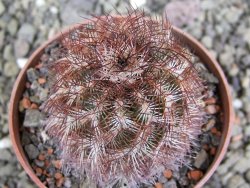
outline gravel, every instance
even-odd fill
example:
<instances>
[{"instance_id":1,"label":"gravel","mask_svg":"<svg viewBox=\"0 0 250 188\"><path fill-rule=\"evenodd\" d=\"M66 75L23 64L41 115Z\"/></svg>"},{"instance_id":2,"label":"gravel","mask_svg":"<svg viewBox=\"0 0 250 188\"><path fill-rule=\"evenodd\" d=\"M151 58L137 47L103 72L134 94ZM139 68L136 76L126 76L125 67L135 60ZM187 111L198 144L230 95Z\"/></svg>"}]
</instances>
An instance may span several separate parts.
<instances>
[{"instance_id":1,"label":"gravel","mask_svg":"<svg viewBox=\"0 0 250 188\"><path fill-rule=\"evenodd\" d=\"M250 155L249 135L250 113L250 89L249 85L250 69L250 23L249 19L250 15L250 3L246 0L196 0L200 5L199 9L188 14L200 15L181 23L181 27L186 31L195 37L205 45L216 53L216 57L222 67L231 86L232 96L232 100L234 104L236 117L235 124L236 129L231 140L229 150L222 163L214 174L204 187L208 188L221 187L249 187L250 181L250 168L244 169L244 173L238 170L238 165L242 165L247 166L249 162L245 158ZM89 13L102 14L106 9L110 9L110 1L92 0L85 3L86 0L78 2L82 2L77 5L77 10L79 9L80 13L73 16L75 8L67 5L72 1L60 0L61 1L42 0L33 1L27 0L13 1L0 0L0 52L1 50L0 60L0 151L5 150L5 155L12 155L11 161L3 160L0 159L0 171L5 168L10 169L14 172L21 174L23 171L16 159L13 151L6 127L8 124L8 102L13 84L19 70L18 67L23 67L27 59L34 49L46 41L48 36L58 31L67 24L75 20L70 18L76 15L75 19L81 20L80 16L84 16L88 17ZM31 182L25 174L22 176L10 174L10 175L0 175L0 187L8 186L9 188L35 187L34 183ZM161 15L164 5L172 0L147 0L145 7L150 14ZM32 102L41 102L39 96L32 96ZM117 0L122 5L118 8L123 10L125 1ZM34 144L33 141L26 139L27 144ZM186 178L182 177L182 184L185 184ZM174 13L178 16L182 12L175 11ZM33 81L39 78L35 76L31 78ZM75 183L71 182L71 187L76 187ZM209 75L209 79L214 79Z\"/></svg>"},{"instance_id":2,"label":"gravel","mask_svg":"<svg viewBox=\"0 0 250 188\"><path fill-rule=\"evenodd\" d=\"M28 145L27 145L24 147L25 151L30 159L36 159L38 157L39 153L39 151L35 145L31 144L30 144Z\"/></svg>"},{"instance_id":3,"label":"gravel","mask_svg":"<svg viewBox=\"0 0 250 188\"><path fill-rule=\"evenodd\" d=\"M2 1L0 1L0 15L2 15L4 13L5 9L5 7Z\"/></svg>"},{"instance_id":4,"label":"gravel","mask_svg":"<svg viewBox=\"0 0 250 188\"><path fill-rule=\"evenodd\" d=\"M20 28L18 32L18 38L25 40L30 43L33 41L36 33L36 29L33 27L34 26L28 23L23 23Z\"/></svg>"},{"instance_id":5,"label":"gravel","mask_svg":"<svg viewBox=\"0 0 250 188\"><path fill-rule=\"evenodd\" d=\"M38 110L34 109L28 109L27 111L26 109L25 117L23 125L25 127L36 127L40 126L43 119L44 119L44 115Z\"/></svg>"}]
</instances>

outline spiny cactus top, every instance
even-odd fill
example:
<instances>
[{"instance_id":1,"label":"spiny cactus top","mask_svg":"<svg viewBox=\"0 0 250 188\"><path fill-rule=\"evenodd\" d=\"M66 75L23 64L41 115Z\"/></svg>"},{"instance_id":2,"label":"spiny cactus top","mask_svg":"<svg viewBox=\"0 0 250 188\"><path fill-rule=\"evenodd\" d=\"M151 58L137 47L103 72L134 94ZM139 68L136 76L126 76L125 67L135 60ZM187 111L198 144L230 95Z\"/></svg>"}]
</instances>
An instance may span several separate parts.
<instances>
[{"instance_id":1,"label":"spiny cactus top","mask_svg":"<svg viewBox=\"0 0 250 188\"><path fill-rule=\"evenodd\" d=\"M85 173L100 185L105 186L123 178L127 180L130 186L135 186L142 182L146 183L152 181L152 176L156 176L165 169L173 169L189 163L185 159L186 155L192 154L191 145L194 147L204 119L204 112L202 104L202 93L205 87L203 81L191 63L192 56L187 49L179 44L172 33L169 24L164 24L147 17L141 12L136 11L126 16L106 16L95 18L88 23L80 25L64 37L63 44L66 50L65 58L53 63L51 73L51 87L50 96L43 106L43 110L48 113L47 130L50 135L60 141L63 162L76 170L81 174Z\"/></svg>"}]
</instances>

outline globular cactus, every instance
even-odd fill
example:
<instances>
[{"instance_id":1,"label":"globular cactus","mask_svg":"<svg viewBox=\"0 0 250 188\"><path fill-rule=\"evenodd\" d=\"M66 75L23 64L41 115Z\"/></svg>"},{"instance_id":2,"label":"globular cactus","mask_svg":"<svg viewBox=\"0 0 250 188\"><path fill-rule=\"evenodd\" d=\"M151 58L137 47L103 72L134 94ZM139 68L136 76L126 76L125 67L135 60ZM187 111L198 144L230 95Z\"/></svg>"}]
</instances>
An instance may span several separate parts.
<instances>
[{"instance_id":1,"label":"globular cactus","mask_svg":"<svg viewBox=\"0 0 250 188\"><path fill-rule=\"evenodd\" d=\"M58 140L62 149L63 164L75 169L80 174L86 174L102 187L106 186L123 179L127 180L129 186L133 187L138 186L141 182L148 183L165 169L176 169L184 164L188 166L187 155L192 155L193 151L190 146L195 147L204 119L204 112L202 100L202 93L205 89L204 82L199 76L192 63L192 54L176 40L168 23L161 23L145 16L143 12L135 11L125 16L113 16L109 15L95 18L88 23L73 29L68 35L64 36L63 45L66 49L64 58L53 63L51 73L51 94L43 106L43 110L48 114L46 128L50 136Z\"/></svg>"}]
</instances>

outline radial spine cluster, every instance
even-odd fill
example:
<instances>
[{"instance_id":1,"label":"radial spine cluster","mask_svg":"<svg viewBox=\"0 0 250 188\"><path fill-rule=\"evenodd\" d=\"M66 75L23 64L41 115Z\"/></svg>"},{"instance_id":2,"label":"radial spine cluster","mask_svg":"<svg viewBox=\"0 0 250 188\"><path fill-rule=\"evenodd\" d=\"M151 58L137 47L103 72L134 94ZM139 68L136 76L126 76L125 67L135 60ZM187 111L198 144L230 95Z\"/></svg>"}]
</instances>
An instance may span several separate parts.
<instances>
[{"instance_id":1,"label":"radial spine cluster","mask_svg":"<svg viewBox=\"0 0 250 188\"><path fill-rule=\"evenodd\" d=\"M101 186L107 186L124 178L132 188L142 183L148 183L165 169L176 169L184 164L189 165L184 156L193 154L190 146L194 147L204 121L204 112L202 100L202 93L205 88L204 83L192 63L192 54L177 41L168 23L163 23L145 16L144 12L134 11L125 16L113 16L109 15L92 19L86 24L82 24L70 31L67 35L63 36L64 57L51 65L50 78L51 85L50 96L43 106L43 110L48 114L46 129L51 136L59 141L62 152L63 164L75 169L79 174L85 174Z\"/></svg>"}]
</instances>

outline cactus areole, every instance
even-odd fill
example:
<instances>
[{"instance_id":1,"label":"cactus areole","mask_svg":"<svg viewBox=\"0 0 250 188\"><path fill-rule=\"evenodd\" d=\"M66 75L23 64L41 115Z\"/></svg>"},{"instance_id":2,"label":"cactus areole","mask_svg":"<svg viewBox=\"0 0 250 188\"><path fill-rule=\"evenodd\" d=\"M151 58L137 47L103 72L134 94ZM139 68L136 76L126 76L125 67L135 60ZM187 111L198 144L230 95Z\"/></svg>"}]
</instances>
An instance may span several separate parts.
<instances>
[{"instance_id":1,"label":"cactus areole","mask_svg":"<svg viewBox=\"0 0 250 188\"><path fill-rule=\"evenodd\" d=\"M145 16L143 12L136 11L123 17L118 17L109 15L93 19L87 24L83 24L62 38L64 58L53 63L50 68L50 80L51 84L50 95L42 107L43 111L47 113L46 129L51 137L57 139L62 150L62 157L64 166L74 169L81 175L85 174L102 187L112 184L120 180L125 179L130 187L135 187L142 183L152 183L156 177L166 169L175 169L188 164L187 156L192 155L205 118L203 99L203 93L206 84L200 77L192 62L192 55L171 32L171 26L166 22L157 21Z\"/></svg>"}]
</instances>

